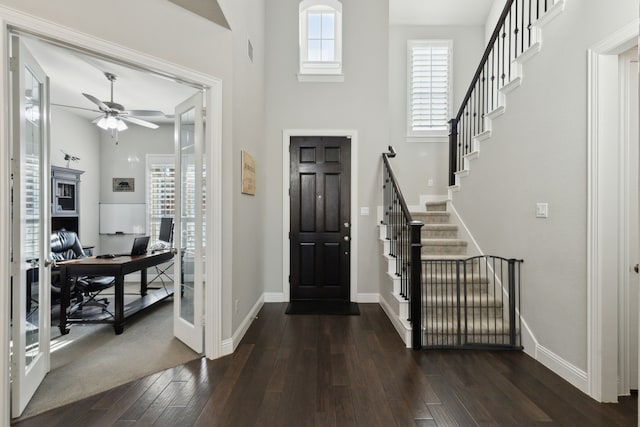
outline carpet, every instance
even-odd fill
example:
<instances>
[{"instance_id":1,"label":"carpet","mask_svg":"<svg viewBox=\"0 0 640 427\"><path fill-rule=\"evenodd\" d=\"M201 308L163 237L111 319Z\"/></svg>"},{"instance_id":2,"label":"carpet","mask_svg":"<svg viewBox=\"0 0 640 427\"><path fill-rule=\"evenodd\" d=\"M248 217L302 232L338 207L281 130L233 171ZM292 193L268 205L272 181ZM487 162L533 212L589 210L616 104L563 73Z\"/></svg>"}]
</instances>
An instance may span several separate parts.
<instances>
[{"instance_id":1,"label":"carpet","mask_svg":"<svg viewBox=\"0 0 640 427\"><path fill-rule=\"evenodd\" d=\"M113 388L131 381L168 368L182 364L201 356L173 337L173 299L168 299L127 320L123 334L115 335L112 325L108 324L84 325L73 325L69 334L53 338L51 342L51 369L20 418L23 419Z\"/></svg>"},{"instance_id":2,"label":"carpet","mask_svg":"<svg viewBox=\"0 0 640 427\"><path fill-rule=\"evenodd\" d=\"M288 304L285 313L295 315L360 315L358 303L338 301L293 301Z\"/></svg>"}]
</instances>

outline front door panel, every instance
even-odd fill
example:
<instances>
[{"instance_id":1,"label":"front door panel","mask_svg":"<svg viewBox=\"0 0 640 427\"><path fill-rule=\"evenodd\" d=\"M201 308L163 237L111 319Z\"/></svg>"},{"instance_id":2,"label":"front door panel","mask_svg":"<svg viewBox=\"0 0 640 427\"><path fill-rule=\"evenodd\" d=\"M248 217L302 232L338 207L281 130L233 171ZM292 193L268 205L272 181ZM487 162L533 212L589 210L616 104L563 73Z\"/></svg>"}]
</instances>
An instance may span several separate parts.
<instances>
[{"instance_id":1,"label":"front door panel","mask_svg":"<svg viewBox=\"0 0 640 427\"><path fill-rule=\"evenodd\" d=\"M290 143L290 161L291 235L290 239L291 251L291 267L290 278L291 300L330 300L349 301L350 293L350 139L343 137L292 137Z\"/></svg>"}]
</instances>

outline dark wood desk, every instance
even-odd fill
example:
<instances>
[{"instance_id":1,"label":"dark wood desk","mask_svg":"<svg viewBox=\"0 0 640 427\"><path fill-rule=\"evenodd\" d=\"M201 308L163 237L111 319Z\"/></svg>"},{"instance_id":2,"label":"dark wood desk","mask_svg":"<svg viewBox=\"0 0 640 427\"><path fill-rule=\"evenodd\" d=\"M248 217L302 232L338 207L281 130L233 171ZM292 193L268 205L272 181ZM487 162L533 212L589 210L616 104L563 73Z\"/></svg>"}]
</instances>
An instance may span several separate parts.
<instances>
[{"instance_id":1,"label":"dark wood desk","mask_svg":"<svg viewBox=\"0 0 640 427\"><path fill-rule=\"evenodd\" d=\"M61 262L57 264L60 270L61 291L60 314L60 320L59 327L62 334L66 334L70 331L67 327L68 323L114 323L115 334L122 334L126 318L164 299L173 294L173 289L153 291L155 295L147 294L147 268L169 261L174 255L170 250L137 256L123 256L107 259L99 259L95 257L89 257ZM115 276L115 290L114 315L97 319L71 318L69 313L70 297L70 278L80 276ZM137 271L141 271L140 300L124 306L124 276Z\"/></svg>"}]
</instances>

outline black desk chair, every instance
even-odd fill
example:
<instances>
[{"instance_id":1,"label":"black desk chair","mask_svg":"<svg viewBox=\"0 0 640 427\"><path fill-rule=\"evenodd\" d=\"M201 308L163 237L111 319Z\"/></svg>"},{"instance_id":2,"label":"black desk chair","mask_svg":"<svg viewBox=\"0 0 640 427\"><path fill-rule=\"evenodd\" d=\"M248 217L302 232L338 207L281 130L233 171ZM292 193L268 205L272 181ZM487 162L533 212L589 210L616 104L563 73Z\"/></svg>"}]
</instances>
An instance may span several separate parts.
<instances>
[{"instance_id":1,"label":"black desk chair","mask_svg":"<svg viewBox=\"0 0 640 427\"><path fill-rule=\"evenodd\" d=\"M72 307L72 311L81 310L86 306L93 305L101 307L103 311L108 311L107 307L110 301L106 298L98 298L99 294L106 289L115 285L115 278L107 276L99 276L97 277L82 277L76 278L72 285L71 293L76 298L76 304ZM86 255L76 233L64 230L51 232L51 247L52 257L54 261L61 261L86 257ZM54 269L52 273L52 289L59 294L60 292L59 272ZM59 277L55 281L55 276Z\"/></svg>"}]
</instances>

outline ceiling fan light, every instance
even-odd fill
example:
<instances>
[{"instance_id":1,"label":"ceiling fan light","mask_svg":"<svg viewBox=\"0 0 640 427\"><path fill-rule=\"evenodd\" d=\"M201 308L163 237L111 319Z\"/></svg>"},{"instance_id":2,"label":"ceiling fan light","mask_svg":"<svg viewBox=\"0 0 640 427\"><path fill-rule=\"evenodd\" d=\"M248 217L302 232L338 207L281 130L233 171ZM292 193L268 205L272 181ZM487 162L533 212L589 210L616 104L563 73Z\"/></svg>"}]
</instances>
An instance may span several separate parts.
<instances>
[{"instance_id":1,"label":"ceiling fan light","mask_svg":"<svg viewBox=\"0 0 640 427\"><path fill-rule=\"evenodd\" d=\"M124 121L119 119L117 119L117 125L116 129L119 131L123 131L127 129L128 129L128 127Z\"/></svg>"},{"instance_id":2,"label":"ceiling fan light","mask_svg":"<svg viewBox=\"0 0 640 427\"><path fill-rule=\"evenodd\" d=\"M107 128L110 129L116 129L118 126L118 119L115 117L110 115L106 120Z\"/></svg>"},{"instance_id":3,"label":"ceiling fan light","mask_svg":"<svg viewBox=\"0 0 640 427\"><path fill-rule=\"evenodd\" d=\"M97 122L97 126L105 130L109 129L107 117L103 117Z\"/></svg>"}]
</instances>

